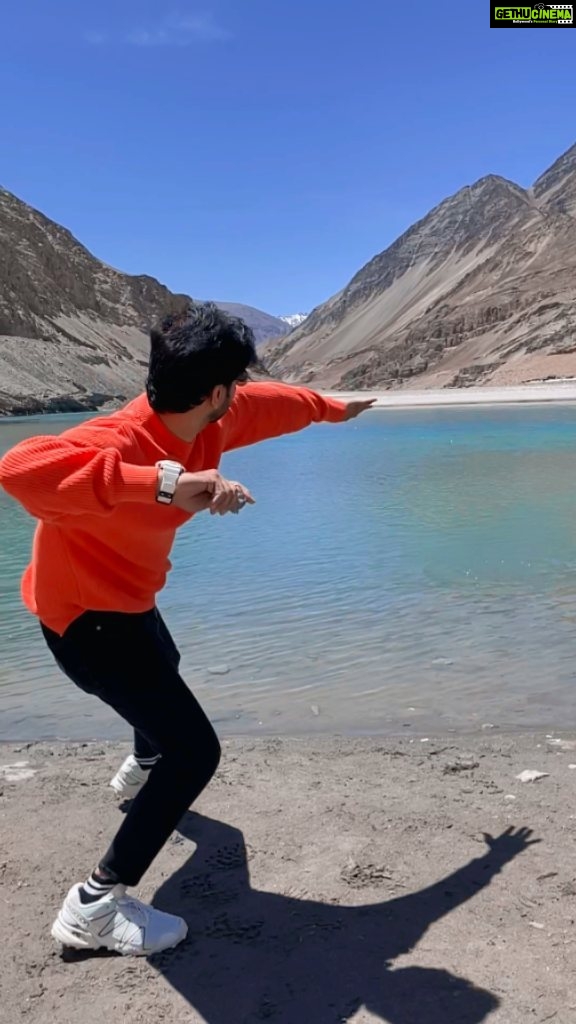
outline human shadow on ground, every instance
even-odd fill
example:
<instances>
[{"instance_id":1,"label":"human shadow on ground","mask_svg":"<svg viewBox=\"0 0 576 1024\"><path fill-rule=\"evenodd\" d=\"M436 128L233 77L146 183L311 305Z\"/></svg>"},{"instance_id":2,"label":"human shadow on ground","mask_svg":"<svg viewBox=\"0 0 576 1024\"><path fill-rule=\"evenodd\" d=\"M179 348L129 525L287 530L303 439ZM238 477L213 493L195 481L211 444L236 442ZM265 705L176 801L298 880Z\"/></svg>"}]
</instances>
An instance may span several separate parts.
<instances>
[{"instance_id":1,"label":"human shadow on ground","mask_svg":"<svg viewBox=\"0 0 576 1024\"><path fill-rule=\"evenodd\" d=\"M442 969L411 966L393 970L393 960L413 949L432 924L485 888L503 866L532 844L530 829L508 830L495 839L487 835L488 851L448 876L423 890L370 905L342 906L252 889L250 882L244 838L240 829L189 811L179 826L180 835L198 844L189 860L157 890L154 905L185 917L189 924L189 937L178 949L151 957L151 964L208 1024L344 1024L363 1006L386 1024L480 1024L500 1005L496 995Z\"/></svg>"}]
</instances>

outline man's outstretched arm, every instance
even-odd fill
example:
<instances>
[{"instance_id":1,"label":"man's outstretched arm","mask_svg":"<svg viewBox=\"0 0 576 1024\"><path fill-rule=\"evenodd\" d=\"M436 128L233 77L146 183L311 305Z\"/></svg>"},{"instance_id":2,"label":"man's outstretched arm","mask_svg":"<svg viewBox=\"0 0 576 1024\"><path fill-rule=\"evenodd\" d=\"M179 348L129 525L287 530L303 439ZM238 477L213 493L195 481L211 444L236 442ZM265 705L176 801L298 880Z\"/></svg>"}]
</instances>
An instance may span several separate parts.
<instances>
[{"instance_id":1,"label":"man's outstretched arm","mask_svg":"<svg viewBox=\"0 0 576 1024\"><path fill-rule=\"evenodd\" d=\"M98 439L87 431L85 439L78 440L56 435L33 437L22 442L8 452L0 462L0 485L34 517L42 520L55 522L68 516L86 514L107 515L121 502L155 501L158 472L157 468L131 464L124 461L120 443L115 447L99 446Z\"/></svg>"},{"instance_id":2,"label":"man's outstretched arm","mask_svg":"<svg viewBox=\"0 0 576 1024\"><path fill-rule=\"evenodd\" d=\"M354 418L373 405L374 399L348 402L326 397L306 388L288 385L277 382L252 382L238 388L233 404L221 423L225 433L224 450L247 446L267 439L302 430L314 423L324 422L339 423Z\"/></svg>"},{"instance_id":3,"label":"man's outstretched arm","mask_svg":"<svg viewBox=\"0 0 576 1024\"><path fill-rule=\"evenodd\" d=\"M74 436L54 435L35 437L25 440L8 452L0 462L0 485L34 517L47 522L58 523L76 516L89 515L109 515L121 503L156 503L159 471L157 467L131 464L132 443L129 437L111 436L107 446L105 430L88 427L74 431ZM235 510L239 495L248 503L253 504L253 497L242 485L228 481L215 469L195 473L185 472L178 478L173 505L191 514L207 509L220 514Z\"/></svg>"}]
</instances>

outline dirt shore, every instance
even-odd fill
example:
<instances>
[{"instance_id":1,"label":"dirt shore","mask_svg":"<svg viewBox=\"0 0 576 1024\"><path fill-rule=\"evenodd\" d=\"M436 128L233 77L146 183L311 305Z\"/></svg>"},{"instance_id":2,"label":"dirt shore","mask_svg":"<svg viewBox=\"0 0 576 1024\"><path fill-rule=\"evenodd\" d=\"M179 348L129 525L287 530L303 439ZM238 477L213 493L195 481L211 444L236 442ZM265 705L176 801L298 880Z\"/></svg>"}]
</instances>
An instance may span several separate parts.
<instances>
[{"instance_id":1,"label":"dirt shore","mask_svg":"<svg viewBox=\"0 0 576 1024\"><path fill-rule=\"evenodd\" d=\"M414 386L388 391L325 392L327 394L345 400L363 397L376 399L375 408L404 408L450 406L495 405L510 405L538 403L564 403L576 401L576 380L568 379L563 381L534 382L528 384L505 382L498 386L492 386L457 388L441 388L421 390Z\"/></svg>"},{"instance_id":2,"label":"dirt shore","mask_svg":"<svg viewBox=\"0 0 576 1024\"><path fill-rule=\"evenodd\" d=\"M105 744L13 744L0 746L0 1018L4 1024L101 1024L102 1020L132 1024L261 1024L326 1024L384 1022L391 1024L544 1024L572 1024L576 1019L576 896L575 831L576 738L543 736L501 737L492 733L478 738L414 740L346 739L227 739L219 773L146 876L139 895L189 920L189 939L175 951L145 961L105 956L64 957L49 937L51 921L70 884L85 877L122 816L107 781L127 748ZM515 777L526 769L548 773L538 781L524 784ZM520 829L533 829L534 845Z\"/></svg>"}]
</instances>

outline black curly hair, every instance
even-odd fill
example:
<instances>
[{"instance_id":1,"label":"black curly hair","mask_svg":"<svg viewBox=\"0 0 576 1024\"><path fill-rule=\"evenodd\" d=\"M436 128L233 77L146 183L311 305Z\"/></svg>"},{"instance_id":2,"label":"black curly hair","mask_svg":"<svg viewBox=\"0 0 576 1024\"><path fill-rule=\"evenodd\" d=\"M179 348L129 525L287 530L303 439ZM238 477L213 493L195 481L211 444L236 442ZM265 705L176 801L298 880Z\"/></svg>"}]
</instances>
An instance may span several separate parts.
<instances>
[{"instance_id":1,"label":"black curly hair","mask_svg":"<svg viewBox=\"0 0 576 1024\"><path fill-rule=\"evenodd\" d=\"M150 332L151 347L146 389L150 406L158 413L186 412L202 403L218 385L230 388L234 382L246 379L248 368L258 366L253 332L241 319L229 315L213 303L186 303L167 316Z\"/></svg>"}]
</instances>

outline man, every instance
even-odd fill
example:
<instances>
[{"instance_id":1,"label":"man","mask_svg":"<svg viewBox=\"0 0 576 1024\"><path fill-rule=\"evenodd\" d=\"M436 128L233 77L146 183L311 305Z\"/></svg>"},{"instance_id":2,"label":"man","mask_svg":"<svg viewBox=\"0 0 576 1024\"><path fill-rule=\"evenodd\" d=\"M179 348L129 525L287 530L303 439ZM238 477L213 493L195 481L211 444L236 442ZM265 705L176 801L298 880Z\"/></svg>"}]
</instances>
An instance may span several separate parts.
<instances>
[{"instance_id":1,"label":"man","mask_svg":"<svg viewBox=\"0 0 576 1024\"><path fill-rule=\"evenodd\" d=\"M373 404L369 401L343 402L325 399L311 391L273 383L247 383L247 370L258 363L251 330L241 321L228 316L212 304L194 305L167 319L151 333L151 351L146 393L115 414L84 423L57 436L29 438L11 450L0 463L0 483L38 521L31 563L23 577L22 594L27 608L39 618L44 637L61 670L79 687L113 707L134 728L134 749L110 784L117 793L134 801L106 853L84 883L72 887L52 928L53 937L67 947L92 949L107 948L128 955L145 955L176 946L187 934L184 920L159 911L126 894L126 887L137 885L183 815L211 779L219 763L220 745L210 722L179 674L179 653L154 603L171 566L168 558L176 530L198 512L236 513L255 500L244 485L224 479L217 470L223 452L325 421L340 422L356 416Z\"/></svg>"}]
</instances>

